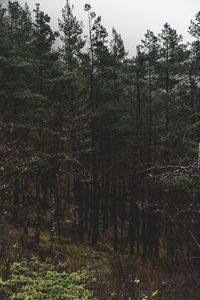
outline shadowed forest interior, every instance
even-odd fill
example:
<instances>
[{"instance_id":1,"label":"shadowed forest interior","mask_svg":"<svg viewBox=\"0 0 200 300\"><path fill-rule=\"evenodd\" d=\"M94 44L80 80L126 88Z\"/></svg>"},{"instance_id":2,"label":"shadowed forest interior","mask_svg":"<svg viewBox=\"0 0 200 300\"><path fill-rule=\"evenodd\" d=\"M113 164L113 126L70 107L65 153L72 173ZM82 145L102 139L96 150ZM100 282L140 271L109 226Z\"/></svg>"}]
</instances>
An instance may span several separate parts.
<instances>
[{"instance_id":1,"label":"shadowed forest interior","mask_svg":"<svg viewBox=\"0 0 200 300\"><path fill-rule=\"evenodd\" d=\"M7 7L0 6L0 254L0 299L52 300L57 299L109 299L141 300L158 299L199 300L200 226L200 43L200 11L195 15L188 28L193 41L185 44L182 37L166 22L158 35L148 30L137 47L136 56L130 58L119 33L113 28L110 38L101 19L87 3L83 9L88 18L88 24L82 24L73 13L73 5L67 0L58 21L59 32L51 30L50 17L36 4L32 13L26 4L23 8L17 1L9 2Z\"/></svg>"}]
</instances>

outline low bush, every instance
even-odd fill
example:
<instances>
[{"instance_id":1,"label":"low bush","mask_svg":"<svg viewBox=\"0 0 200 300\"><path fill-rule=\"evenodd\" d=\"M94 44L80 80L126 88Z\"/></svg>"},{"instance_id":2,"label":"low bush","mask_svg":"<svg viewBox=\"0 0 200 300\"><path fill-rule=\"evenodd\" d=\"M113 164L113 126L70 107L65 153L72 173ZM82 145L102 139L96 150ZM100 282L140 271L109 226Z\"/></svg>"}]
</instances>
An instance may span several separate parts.
<instances>
[{"instance_id":1,"label":"low bush","mask_svg":"<svg viewBox=\"0 0 200 300\"><path fill-rule=\"evenodd\" d=\"M47 265L39 262L35 259L30 260L32 261L23 261L20 263L14 263L11 268L11 275L9 279L4 281L0 278L0 299L3 300L59 300L77 300L79 299L84 300L88 300L92 298L91 292L86 289L85 284L88 279L86 273L73 273L69 274L64 271L64 266L60 267L60 266Z\"/></svg>"}]
</instances>

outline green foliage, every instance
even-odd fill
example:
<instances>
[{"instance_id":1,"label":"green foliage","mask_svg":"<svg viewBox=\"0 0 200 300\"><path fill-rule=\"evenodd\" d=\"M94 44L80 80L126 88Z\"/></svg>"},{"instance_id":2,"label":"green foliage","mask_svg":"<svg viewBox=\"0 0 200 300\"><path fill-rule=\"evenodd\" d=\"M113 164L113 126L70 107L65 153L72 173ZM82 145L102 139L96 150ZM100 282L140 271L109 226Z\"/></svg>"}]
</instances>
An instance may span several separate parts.
<instances>
[{"instance_id":1,"label":"green foliage","mask_svg":"<svg viewBox=\"0 0 200 300\"><path fill-rule=\"evenodd\" d=\"M192 189L192 188L194 185L194 180L191 176L183 174L169 174L167 175L163 175L161 178L161 180L165 186L171 190L172 189L181 190L185 190Z\"/></svg>"},{"instance_id":2,"label":"green foliage","mask_svg":"<svg viewBox=\"0 0 200 300\"><path fill-rule=\"evenodd\" d=\"M9 1L7 9L0 8L0 106L2 125L0 121L0 156L2 161L0 167L0 195L2 199L0 209L0 218L19 226L22 236L23 252L35 251L42 256L49 252L49 246L57 259L61 255L68 260L68 270L63 265L61 269L41 264L35 260L13 265L10 280L0 282L1 292L8 299L89 299L90 293L84 288L85 276L77 273L67 274L82 268L86 259L82 253L82 246L71 248L66 246L70 240L83 242L87 237L95 246L101 237L106 236L108 243L112 242L116 250L122 250L151 259L173 255L173 261L177 253L175 228L167 218L162 218L163 210L166 215L176 213L164 209L165 191L173 191L174 197L182 190L186 195L181 203L183 212L188 198L193 200L200 197L191 192L197 191L199 171L196 167L199 133L199 62L200 52L199 31L200 13L197 14L195 22L191 22L190 32L196 40L191 47L182 44L182 37L166 23L161 33L155 36L153 32L148 31L141 45L137 47L136 58L128 59L121 35L113 28L110 45L108 41L108 33L102 24L101 17L97 17L89 4L84 5L88 16L88 39L86 48L83 33L83 24L73 15L73 5L67 0L59 24L61 48L56 51L54 46L58 33L52 31L49 16L40 10L40 5L36 4L33 20L27 4L23 9L17 1ZM107 258L100 254L91 256L83 250L85 256L90 256L91 268L97 269L96 284L100 278L98 270L102 269L102 274L110 274L98 290L103 290L106 285L108 290L105 300L111 295L110 277L114 283L112 299L117 299L119 292L124 300L138 290L134 286L141 287L142 276L137 276L134 282L135 270L130 270L130 258L115 258L109 267ZM0 246L6 244L0 227ZM160 297L160 292L154 289L151 298ZM180 248L184 249L184 241Z\"/></svg>"},{"instance_id":3,"label":"green foliage","mask_svg":"<svg viewBox=\"0 0 200 300\"><path fill-rule=\"evenodd\" d=\"M80 299L83 300L87 300L91 299L92 295L86 288L85 285L87 278L86 274L82 273L75 273L69 274L64 271L60 272L52 265L47 265L40 263L35 259L28 262L23 260L21 263L13 263L11 270L11 278L6 281L0 280L0 294L5 296L9 300L40 300L54 300L63 299L76 300Z\"/></svg>"},{"instance_id":4,"label":"green foliage","mask_svg":"<svg viewBox=\"0 0 200 300\"><path fill-rule=\"evenodd\" d=\"M59 22L59 26L61 33L61 41L63 42L63 46L61 50L61 54L65 63L66 67L71 71L78 67L81 50L84 46L85 42L82 38L82 30L83 24L77 20L77 19L73 14L73 6L71 6L69 1L66 1L66 5L65 6L62 10L62 18ZM68 79L68 74L66 73L67 74L63 74L64 80Z\"/></svg>"}]
</instances>

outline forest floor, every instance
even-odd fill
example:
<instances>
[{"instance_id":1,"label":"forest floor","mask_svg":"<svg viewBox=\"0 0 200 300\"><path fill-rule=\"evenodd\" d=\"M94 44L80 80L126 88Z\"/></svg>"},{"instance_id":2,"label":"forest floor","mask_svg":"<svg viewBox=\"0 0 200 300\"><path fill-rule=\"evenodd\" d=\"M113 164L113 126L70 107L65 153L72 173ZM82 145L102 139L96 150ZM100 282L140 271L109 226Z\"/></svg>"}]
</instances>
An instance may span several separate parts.
<instances>
[{"instance_id":1,"label":"forest floor","mask_svg":"<svg viewBox=\"0 0 200 300\"><path fill-rule=\"evenodd\" d=\"M55 241L53 252L50 249L50 237L45 231L41 232L39 245L35 248L34 243L29 242L27 250L22 253L18 242L12 243L16 240L20 240L21 233L19 228L11 229L12 235L10 241L12 245L7 253L10 257L5 258L1 265L0 271L2 275L0 282L0 300L8 299L35 300L73 299L90 300L151 300L156 299L167 300L171 299L186 300L199 300L199 289L197 275L191 265L176 262L170 265L165 263L161 260L156 264L131 256L127 253L114 253L110 245L100 242L96 248L87 243L80 244L72 242L63 237ZM29 229L29 236L30 241L33 234L33 229Z\"/></svg>"}]
</instances>

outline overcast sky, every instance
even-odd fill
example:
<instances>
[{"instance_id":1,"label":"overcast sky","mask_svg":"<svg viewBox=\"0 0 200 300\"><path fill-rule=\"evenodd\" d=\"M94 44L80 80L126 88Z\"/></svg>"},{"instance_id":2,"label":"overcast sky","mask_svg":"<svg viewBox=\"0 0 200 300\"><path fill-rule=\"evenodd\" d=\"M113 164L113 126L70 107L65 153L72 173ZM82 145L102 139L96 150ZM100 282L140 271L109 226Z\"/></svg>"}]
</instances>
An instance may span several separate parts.
<instances>
[{"instance_id":1,"label":"overcast sky","mask_svg":"<svg viewBox=\"0 0 200 300\"><path fill-rule=\"evenodd\" d=\"M136 46L141 40L148 29L153 31L156 34L160 32L165 22L168 22L172 28L176 29L178 33L183 35L185 41L189 41L189 35L187 31L191 19L194 19L195 15L200 9L200 0L118 0L71 0L71 4L74 4L74 13L78 18L78 19L83 21L85 25L85 30L87 30L87 25L86 14L84 11L84 4L89 2L96 14L102 16L102 23L110 34L113 26L122 35L126 48L129 52L130 55L134 54ZM55 0L57 1L49 0L19 0L20 5L27 2L31 10L36 2L40 2L42 9L50 15L53 28L57 29L57 21L61 14L61 9L65 4L65 0ZM0 2L5 1L6 0L0 0Z\"/></svg>"}]
</instances>

